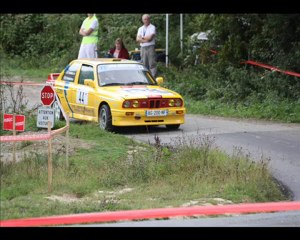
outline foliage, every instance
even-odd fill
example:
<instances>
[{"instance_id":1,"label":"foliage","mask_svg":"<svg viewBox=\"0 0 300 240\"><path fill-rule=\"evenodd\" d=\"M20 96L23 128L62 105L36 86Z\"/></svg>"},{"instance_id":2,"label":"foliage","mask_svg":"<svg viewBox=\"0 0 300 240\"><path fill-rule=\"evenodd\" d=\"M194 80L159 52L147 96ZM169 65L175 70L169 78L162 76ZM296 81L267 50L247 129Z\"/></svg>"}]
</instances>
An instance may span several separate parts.
<instances>
[{"instance_id":1,"label":"foliage","mask_svg":"<svg viewBox=\"0 0 300 240\"><path fill-rule=\"evenodd\" d=\"M27 62L24 67L36 67L60 64L64 65L69 61L77 57L78 50L80 43L80 39L78 32L84 15L74 14L4 14L0 16L1 29L0 38L4 50L8 57L15 58L22 58L24 62Z\"/></svg>"},{"instance_id":2,"label":"foliage","mask_svg":"<svg viewBox=\"0 0 300 240\"><path fill-rule=\"evenodd\" d=\"M173 67L166 68L160 65L160 71L165 79L164 86L165 86L181 93L186 101L187 113L198 113L211 115L232 116L247 118L257 118L279 120L290 122L300 122L300 111L299 107L300 97L300 82L299 78L285 75L281 73L267 71L263 71L248 67L240 68L228 67L225 69L220 68L218 64L204 64L190 68L179 70Z\"/></svg>"}]
</instances>

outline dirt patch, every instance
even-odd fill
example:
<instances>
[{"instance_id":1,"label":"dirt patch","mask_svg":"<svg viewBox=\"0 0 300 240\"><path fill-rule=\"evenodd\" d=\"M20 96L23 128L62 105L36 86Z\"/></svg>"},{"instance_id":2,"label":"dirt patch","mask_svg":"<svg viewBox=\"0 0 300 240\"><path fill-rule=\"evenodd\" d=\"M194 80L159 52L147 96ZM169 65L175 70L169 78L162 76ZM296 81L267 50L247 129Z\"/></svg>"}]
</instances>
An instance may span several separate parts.
<instances>
[{"instance_id":1,"label":"dirt patch","mask_svg":"<svg viewBox=\"0 0 300 240\"><path fill-rule=\"evenodd\" d=\"M126 188L116 191L101 191L101 190L96 193L96 194L107 197L108 198L113 198L117 196L118 195L124 194L125 193L130 192L134 190L134 188Z\"/></svg>"},{"instance_id":2,"label":"dirt patch","mask_svg":"<svg viewBox=\"0 0 300 240\"><path fill-rule=\"evenodd\" d=\"M68 194L64 194L61 196L53 195L48 197L44 197L49 200L62 202L66 203L70 203L75 202L82 201L82 199L80 199L74 195Z\"/></svg>"},{"instance_id":3,"label":"dirt patch","mask_svg":"<svg viewBox=\"0 0 300 240\"><path fill-rule=\"evenodd\" d=\"M134 190L134 188L126 188L116 191L97 191L93 196L80 198L74 194L65 194L58 196L60 195L52 195L44 198L47 199L51 201L58 201L62 203L66 203L85 202L85 203L90 202L97 203L101 205L112 204L110 203L117 204L118 204L123 200L119 199L119 196L125 193L130 192Z\"/></svg>"},{"instance_id":4,"label":"dirt patch","mask_svg":"<svg viewBox=\"0 0 300 240\"><path fill-rule=\"evenodd\" d=\"M30 156L36 154L47 155L48 149L48 141L26 141L24 142L16 142L16 161L22 161L26 156ZM52 155L55 156L65 155L66 151L66 137L63 135L56 135L52 140ZM94 145L92 142L75 138L69 138L69 156L73 155L77 149L91 149ZM13 153L12 155L13 143L11 142L1 142L1 148L0 161L6 162L13 160ZM18 134L21 135L32 135L37 134L37 132L32 132L29 131ZM48 132L43 130L38 132L39 135Z\"/></svg>"},{"instance_id":5,"label":"dirt patch","mask_svg":"<svg viewBox=\"0 0 300 240\"><path fill-rule=\"evenodd\" d=\"M188 202L182 204L181 207L186 207L198 205L204 206L219 205L233 204L233 202L232 201L220 198L202 198L200 199L192 200Z\"/></svg>"}]
</instances>

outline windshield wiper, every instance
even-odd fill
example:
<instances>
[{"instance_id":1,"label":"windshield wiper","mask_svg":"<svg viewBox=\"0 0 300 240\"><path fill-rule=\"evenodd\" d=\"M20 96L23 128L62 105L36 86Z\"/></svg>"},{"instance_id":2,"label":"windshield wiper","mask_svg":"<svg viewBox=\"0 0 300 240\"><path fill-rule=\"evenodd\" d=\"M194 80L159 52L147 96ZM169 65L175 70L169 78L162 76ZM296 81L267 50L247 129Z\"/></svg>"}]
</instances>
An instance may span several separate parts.
<instances>
[{"instance_id":1,"label":"windshield wiper","mask_svg":"<svg viewBox=\"0 0 300 240\"><path fill-rule=\"evenodd\" d=\"M115 86L126 85L123 83L109 83L101 85L102 87L105 86Z\"/></svg>"}]
</instances>

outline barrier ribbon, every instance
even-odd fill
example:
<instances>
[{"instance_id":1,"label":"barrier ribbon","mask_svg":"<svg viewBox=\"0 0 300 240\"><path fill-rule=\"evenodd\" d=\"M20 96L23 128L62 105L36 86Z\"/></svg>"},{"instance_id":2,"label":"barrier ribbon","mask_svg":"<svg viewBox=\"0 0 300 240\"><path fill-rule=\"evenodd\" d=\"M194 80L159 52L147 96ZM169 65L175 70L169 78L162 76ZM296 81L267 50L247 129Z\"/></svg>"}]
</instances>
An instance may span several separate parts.
<instances>
[{"instance_id":1,"label":"barrier ribbon","mask_svg":"<svg viewBox=\"0 0 300 240\"><path fill-rule=\"evenodd\" d=\"M184 216L214 215L227 214L268 212L281 211L295 211L300 210L300 201L296 202L277 202L255 203L249 203L226 205L204 206L169 208L146 209L142 210L130 210L110 212L100 212L77 214L44 217L21 219L1 220L0 225L2 227L25 227L54 225L75 224L90 223L132 220L159 218L164 218Z\"/></svg>"},{"instance_id":2,"label":"barrier ribbon","mask_svg":"<svg viewBox=\"0 0 300 240\"><path fill-rule=\"evenodd\" d=\"M285 71L273 66L258 62L253 61L251 60L247 60L249 61L241 62L241 64L248 64L261 67L268 69L272 71L282 72L282 73L293 76L300 77L300 74L295 72L289 71Z\"/></svg>"},{"instance_id":3,"label":"barrier ribbon","mask_svg":"<svg viewBox=\"0 0 300 240\"><path fill-rule=\"evenodd\" d=\"M51 138L51 134L49 133L45 134L41 134L31 135L21 135L15 136L11 135L7 136L0 136L0 142L10 142L27 141L32 141L43 140L47 140Z\"/></svg>"},{"instance_id":4,"label":"barrier ribbon","mask_svg":"<svg viewBox=\"0 0 300 240\"><path fill-rule=\"evenodd\" d=\"M12 82L4 81L0 81L0 84L15 85L29 85L36 86L34 85L40 86L44 86L45 84L46 83L42 83L26 82Z\"/></svg>"}]
</instances>

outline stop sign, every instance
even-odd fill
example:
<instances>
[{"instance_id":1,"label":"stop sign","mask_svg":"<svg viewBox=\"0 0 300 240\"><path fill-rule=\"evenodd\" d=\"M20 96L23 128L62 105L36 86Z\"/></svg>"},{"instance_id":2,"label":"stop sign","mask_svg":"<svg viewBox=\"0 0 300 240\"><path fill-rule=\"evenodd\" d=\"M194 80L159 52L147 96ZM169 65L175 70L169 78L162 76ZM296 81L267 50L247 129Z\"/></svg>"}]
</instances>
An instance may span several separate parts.
<instances>
[{"instance_id":1,"label":"stop sign","mask_svg":"<svg viewBox=\"0 0 300 240\"><path fill-rule=\"evenodd\" d=\"M47 85L48 86L44 86L44 87L41 91L41 100L44 105L50 105L54 102L55 96L54 91L52 87Z\"/></svg>"}]
</instances>

